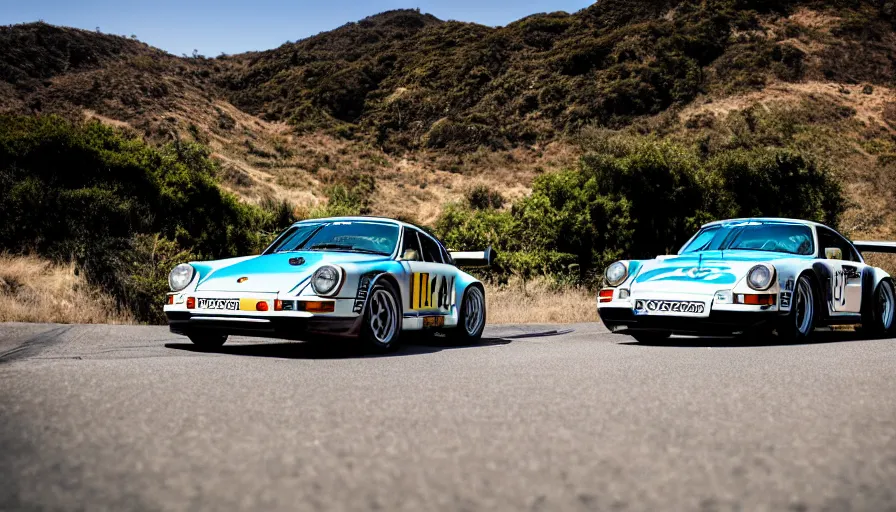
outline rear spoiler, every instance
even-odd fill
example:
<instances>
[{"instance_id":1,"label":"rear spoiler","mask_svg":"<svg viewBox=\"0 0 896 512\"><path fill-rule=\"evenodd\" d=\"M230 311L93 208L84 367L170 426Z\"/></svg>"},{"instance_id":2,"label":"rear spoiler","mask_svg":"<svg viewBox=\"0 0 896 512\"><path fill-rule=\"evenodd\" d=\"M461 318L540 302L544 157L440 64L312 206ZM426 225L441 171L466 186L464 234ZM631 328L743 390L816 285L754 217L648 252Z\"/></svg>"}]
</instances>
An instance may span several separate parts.
<instances>
[{"instance_id":1,"label":"rear spoiler","mask_svg":"<svg viewBox=\"0 0 896 512\"><path fill-rule=\"evenodd\" d=\"M863 253L867 252L874 253L883 253L896 254L896 242L886 241L856 241L852 243L858 251Z\"/></svg>"},{"instance_id":2,"label":"rear spoiler","mask_svg":"<svg viewBox=\"0 0 896 512\"><path fill-rule=\"evenodd\" d=\"M457 267L487 267L492 265L498 253L489 247L483 251L449 252Z\"/></svg>"}]
</instances>

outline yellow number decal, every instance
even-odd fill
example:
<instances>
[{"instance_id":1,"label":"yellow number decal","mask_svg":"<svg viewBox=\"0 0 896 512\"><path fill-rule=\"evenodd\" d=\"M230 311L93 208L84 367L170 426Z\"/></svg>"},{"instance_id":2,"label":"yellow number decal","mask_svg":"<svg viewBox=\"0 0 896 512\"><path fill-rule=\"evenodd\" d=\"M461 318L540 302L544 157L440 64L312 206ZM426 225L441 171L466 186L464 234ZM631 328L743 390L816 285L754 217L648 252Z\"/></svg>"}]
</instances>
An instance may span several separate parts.
<instances>
[{"instance_id":1,"label":"yellow number decal","mask_svg":"<svg viewBox=\"0 0 896 512\"><path fill-rule=\"evenodd\" d=\"M412 273L410 277L410 310L430 310L434 309L445 310L449 310L454 297L451 292L454 282L453 276L450 280L446 276L432 275L429 273Z\"/></svg>"}]
</instances>

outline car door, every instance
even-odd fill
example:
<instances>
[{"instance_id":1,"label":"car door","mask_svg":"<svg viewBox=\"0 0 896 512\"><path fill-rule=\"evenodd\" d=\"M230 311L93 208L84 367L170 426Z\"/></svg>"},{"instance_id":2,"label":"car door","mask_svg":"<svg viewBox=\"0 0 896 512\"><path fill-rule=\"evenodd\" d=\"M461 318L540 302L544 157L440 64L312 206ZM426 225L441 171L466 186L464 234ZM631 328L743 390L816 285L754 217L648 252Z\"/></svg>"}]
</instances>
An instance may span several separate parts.
<instances>
[{"instance_id":1,"label":"car door","mask_svg":"<svg viewBox=\"0 0 896 512\"><path fill-rule=\"evenodd\" d=\"M406 268L409 278L408 288L409 290L405 310L410 313L415 313L420 316L442 316L450 314L454 301L454 293L455 267L444 262L440 244L432 238L418 230L406 227L402 250L402 263ZM412 257L408 250L417 251L417 258Z\"/></svg>"},{"instance_id":2,"label":"car door","mask_svg":"<svg viewBox=\"0 0 896 512\"><path fill-rule=\"evenodd\" d=\"M843 237L828 228L818 227L819 256L830 272L830 277L828 281L828 290L829 306L832 313L857 313L861 312L862 288L862 274L865 266L855 250Z\"/></svg>"}]
</instances>

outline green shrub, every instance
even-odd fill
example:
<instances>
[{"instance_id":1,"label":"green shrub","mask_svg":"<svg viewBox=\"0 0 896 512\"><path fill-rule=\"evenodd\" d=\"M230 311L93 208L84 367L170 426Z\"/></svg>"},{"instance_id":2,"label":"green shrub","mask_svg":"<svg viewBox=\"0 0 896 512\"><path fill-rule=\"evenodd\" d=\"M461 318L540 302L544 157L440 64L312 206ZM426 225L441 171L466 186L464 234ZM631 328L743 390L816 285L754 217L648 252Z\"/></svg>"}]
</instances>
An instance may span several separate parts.
<instances>
[{"instance_id":1,"label":"green shrub","mask_svg":"<svg viewBox=\"0 0 896 512\"><path fill-rule=\"evenodd\" d=\"M536 275L549 275L561 281L595 285L599 282L601 269L618 258L647 258L676 251L703 223L720 218L755 216L780 216L820 221L835 226L844 206L841 189L831 175L805 156L790 150L761 148L721 150L708 159L701 159L698 148L659 141L650 137L609 136L596 133L591 141L600 151L583 155L577 168L540 176L534 183L531 195L516 202L510 211L479 210L456 204L446 210L436 225L436 232L455 249L477 249L492 245L500 252L496 266L482 275L503 281L509 274L526 278Z\"/></svg>"},{"instance_id":2,"label":"green shrub","mask_svg":"<svg viewBox=\"0 0 896 512\"><path fill-rule=\"evenodd\" d=\"M95 122L75 124L56 117L0 116L0 218L0 248L17 252L33 252L56 259L77 261L91 282L106 288L142 320L159 321L159 311L151 302L161 302L168 271L178 257L189 255L207 260L249 253L263 247L269 233L285 220L283 211L267 211L241 203L218 187L215 180L217 169L208 157L208 150L196 144L176 142L157 150Z\"/></svg>"},{"instance_id":3,"label":"green shrub","mask_svg":"<svg viewBox=\"0 0 896 512\"><path fill-rule=\"evenodd\" d=\"M477 185L468 191L465 195L466 201L470 208L475 210L498 209L502 208L505 203L505 199L499 192L492 189L485 185Z\"/></svg>"}]
</instances>

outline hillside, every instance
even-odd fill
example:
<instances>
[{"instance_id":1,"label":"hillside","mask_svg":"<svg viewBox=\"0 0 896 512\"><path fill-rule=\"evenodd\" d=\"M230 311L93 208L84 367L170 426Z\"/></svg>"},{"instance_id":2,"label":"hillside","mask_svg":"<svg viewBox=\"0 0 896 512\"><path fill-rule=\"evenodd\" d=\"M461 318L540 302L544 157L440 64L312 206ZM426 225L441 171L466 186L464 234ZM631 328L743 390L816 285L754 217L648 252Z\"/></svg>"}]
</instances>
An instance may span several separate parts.
<instances>
[{"instance_id":1,"label":"hillside","mask_svg":"<svg viewBox=\"0 0 896 512\"><path fill-rule=\"evenodd\" d=\"M442 203L460 198L471 180L506 189L510 199L524 195L531 180L540 172L569 166L579 153L566 142L582 127L595 124L617 129L709 99L734 98L745 108L751 98L761 103L770 85L798 105L808 90L805 84L873 85L873 109L861 114L885 129L896 72L892 4L881 2L714 0L702 1L631 2L604 0L578 13L537 14L500 28L440 20L413 10L388 12L268 51L213 58L172 56L132 39L40 24L0 28L0 109L10 113L61 113L73 118L92 117L111 124L130 127L156 143L179 137L196 140L212 148L227 188L256 203L269 196L312 208L327 201L326 188L354 183L359 176L373 176L380 193L366 200L372 210L388 214L407 213L423 222L433 222ZM837 93L832 100L851 108L853 98Z\"/></svg>"},{"instance_id":2,"label":"hillside","mask_svg":"<svg viewBox=\"0 0 896 512\"><path fill-rule=\"evenodd\" d=\"M0 115L58 116L78 124L93 118L120 131L125 140L142 140L202 175L211 174L223 188L267 212L266 227L286 213L299 217L330 212L359 212L396 216L434 226L455 243L493 243L506 251L539 255L508 260L503 269L516 277L577 271L574 282L589 284L595 268L621 251L662 251L704 216L776 211L828 219L854 238L896 238L896 9L891 1L796 0L602 0L581 12L536 14L499 28L439 19L415 10L391 11L267 51L214 57L170 55L135 39L37 23L0 27ZM661 173L683 172L701 198L695 210L669 199L675 224L649 244L620 236L610 241L605 231L653 233L658 227L630 210L639 191L608 180L603 162L638 173L656 171L637 163L642 158L659 158ZM579 234L594 246L564 246L572 236L525 238L536 231L525 215L551 216L532 206L541 201L565 212L553 175L571 169L580 177L602 176L597 196L582 197L583 205L619 208L604 221L594 210L583 221L592 228ZM771 186L765 200L782 199L779 180L789 172L831 177L843 199L825 177L805 193L812 199L789 208L744 197L738 187ZM195 142L208 149L209 162L184 160L182 144ZM718 201L703 182L709 174L725 183ZM738 174L758 173L754 183L735 179ZM450 203L471 210L460 214Z\"/></svg>"}]
</instances>

